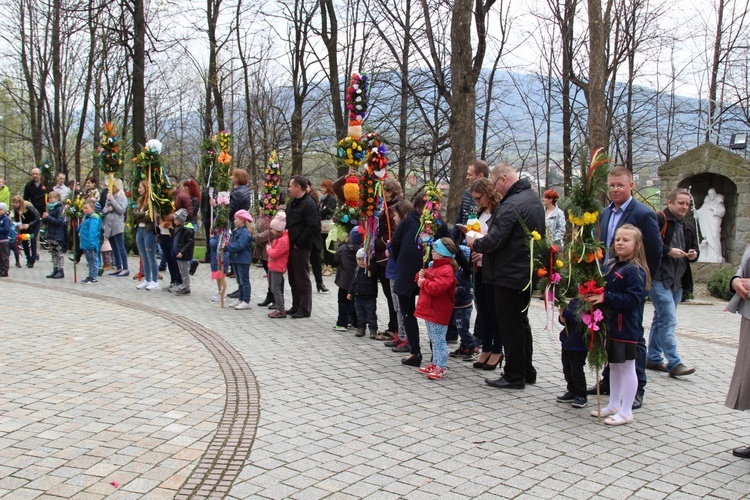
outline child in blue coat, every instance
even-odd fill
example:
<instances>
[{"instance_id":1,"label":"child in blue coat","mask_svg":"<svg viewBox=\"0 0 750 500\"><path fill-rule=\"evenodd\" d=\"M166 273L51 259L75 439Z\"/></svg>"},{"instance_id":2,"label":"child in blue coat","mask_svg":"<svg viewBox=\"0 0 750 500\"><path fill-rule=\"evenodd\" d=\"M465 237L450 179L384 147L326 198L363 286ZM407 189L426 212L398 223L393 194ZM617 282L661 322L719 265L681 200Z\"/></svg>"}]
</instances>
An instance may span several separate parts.
<instances>
[{"instance_id":1,"label":"child in blue coat","mask_svg":"<svg viewBox=\"0 0 750 500\"><path fill-rule=\"evenodd\" d=\"M569 303L567 308L560 310L559 322L564 326L559 335L562 349L561 357L563 368L563 372L567 386L566 393L556 398L559 403L570 403L575 408L583 408L588 405L587 396L587 387L584 369L588 352L588 348L580 325L576 317L576 312L580 307L580 299L572 299Z\"/></svg>"},{"instance_id":2,"label":"child in blue coat","mask_svg":"<svg viewBox=\"0 0 750 500\"><path fill-rule=\"evenodd\" d=\"M6 203L0 201L0 277L7 277L9 270L10 242L10 235L12 231L13 225L7 214L8 207Z\"/></svg>"},{"instance_id":3,"label":"child in blue coat","mask_svg":"<svg viewBox=\"0 0 750 500\"><path fill-rule=\"evenodd\" d=\"M245 210L240 210L235 213L234 218L235 229L232 234L230 241L226 249L229 253L231 264L235 266L235 272L238 285L238 300L229 306L237 310L242 310L251 308L249 303L251 291L249 276L249 269L252 262L252 244L253 240L249 229L253 220L251 215Z\"/></svg>"},{"instance_id":4,"label":"child in blue coat","mask_svg":"<svg viewBox=\"0 0 750 500\"><path fill-rule=\"evenodd\" d=\"M614 259L609 262L604 293L581 297L594 305L603 303L609 306L607 349L607 357L610 368L610 397L608 405L599 412L595 410L591 411L592 416L608 417L604 423L610 425L621 425L633 422L632 407L638 384L635 368L638 338L640 334L640 306L646 291L650 288L650 275L647 271L645 253L641 231L631 224L625 224L616 230L614 238Z\"/></svg>"},{"instance_id":5,"label":"child in blue coat","mask_svg":"<svg viewBox=\"0 0 750 500\"><path fill-rule=\"evenodd\" d=\"M94 284L98 283L99 260L99 253L101 234L101 216L95 211L95 202L92 200L87 200L83 205L84 220L79 228L80 244L80 249L83 251L87 261L89 274L82 282L82 284Z\"/></svg>"}]
</instances>

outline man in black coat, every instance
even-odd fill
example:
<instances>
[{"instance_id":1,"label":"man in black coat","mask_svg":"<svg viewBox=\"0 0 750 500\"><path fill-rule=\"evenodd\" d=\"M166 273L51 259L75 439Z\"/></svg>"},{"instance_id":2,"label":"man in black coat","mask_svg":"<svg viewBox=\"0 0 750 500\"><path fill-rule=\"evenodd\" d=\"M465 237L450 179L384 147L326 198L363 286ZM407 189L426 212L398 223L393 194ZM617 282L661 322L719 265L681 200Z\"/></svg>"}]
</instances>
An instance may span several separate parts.
<instances>
[{"instance_id":1,"label":"man in black coat","mask_svg":"<svg viewBox=\"0 0 750 500\"><path fill-rule=\"evenodd\" d=\"M310 317L312 308L312 288L309 273L309 258L315 235L320 232L320 222L317 204L307 193L308 183L303 176L294 176L289 180L288 193L291 201L286 208L286 228L288 232L290 241L290 251L288 267L288 274L292 295L292 308L286 312L293 318L299 318Z\"/></svg>"},{"instance_id":2,"label":"man in black coat","mask_svg":"<svg viewBox=\"0 0 750 500\"><path fill-rule=\"evenodd\" d=\"M545 233L545 213L541 201L527 179L520 179L514 167L504 163L493 168L490 178L502 199L492 219L486 236L473 241L471 245L474 251L483 254L482 271L485 286L491 286L497 320L502 322L502 328L498 323L492 332L486 330L485 335L497 335L505 350L505 373L497 380L486 379L486 383L494 387L506 389L523 389L526 383L535 384L537 374L532 362L533 340L527 314L531 293L530 275L531 271L529 238L524 230L523 224L531 231L537 231L543 238Z\"/></svg>"},{"instance_id":3,"label":"man in black coat","mask_svg":"<svg viewBox=\"0 0 750 500\"><path fill-rule=\"evenodd\" d=\"M46 212L46 201L45 196L48 194L49 188L44 182L41 176L41 170L35 167L31 171L32 178L25 186L23 195L23 199L30 202L40 214ZM38 251L38 239L41 225L37 225L34 230L34 234L31 241L31 262L39 260Z\"/></svg>"},{"instance_id":4,"label":"man in black coat","mask_svg":"<svg viewBox=\"0 0 750 500\"><path fill-rule=\"evenodd\" d=\"M661 262L662 252L662 244L655 213L650 208L639 202L632 195L634 184L632 178L632 172L625 167L617 166L610 171L608 178L608 195L611 201L610 205L603 210L600 220L600 239L605 243L608 258L616 230L624 224L629 223L640 229L642 234L647 263L652 280L657 274ZM638 379L638 388L633 406L633 410L641 407L647 381L646 376L646 345L644 331L642 324L645 302L645 296L640 307L640 333L638 343L638 351L636 361L636 372ZM609 372L607 367L603 372L603 376L600 385L601 391L604 395L609 393ZM596 387L589 388L589 394L596 394Z\"/></svg>"}]
</instances>

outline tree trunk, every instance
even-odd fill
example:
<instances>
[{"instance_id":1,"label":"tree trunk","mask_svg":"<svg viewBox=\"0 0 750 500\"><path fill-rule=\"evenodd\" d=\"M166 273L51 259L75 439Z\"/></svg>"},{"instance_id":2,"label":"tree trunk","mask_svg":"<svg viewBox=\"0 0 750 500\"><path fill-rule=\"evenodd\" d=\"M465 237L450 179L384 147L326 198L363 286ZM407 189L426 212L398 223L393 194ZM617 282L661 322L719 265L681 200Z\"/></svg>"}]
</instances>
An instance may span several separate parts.
<instances>
[{"instance_id":1,"label":"tree trunk","mask_svg":"<svg viewBox=\"0 0 750 500\"><path fill-rule=\"evenodd\" d=\"M398 167L398 181L404 190L406 181L407 153L408 149L408 106L409 84L409 67L411 43L411 8L412 4L411 0L405 0L404 8L405 10L404 29L403 46L401 54L400 70L401 88L399 115L399 144Z\"/></svg>"},{"instance_id":2,"label":"tree trunk","mask_svg":"<svg viewBox=\"0 0 750 500\"><path fill-rule=\"evenodd\" d=\"M52 61L54 94L53 99L53 123L51 132L52 144L52 160L54 168L59 172L67 173L67 169L63 152L61 107L63 89L62 74L60 29L61 15L61 0L53 0L53 6L51 47L52 45ZM46 179L50 182L54 179Z\"/></svg>"},{"instance_id":3,"label":"tree trunk","mask_svg":"<svg viewBox=\"0 0 750 500\"><path fill-rule=\"evenodd\" d=\"M82 145L88 111L89 99L92 82L94 68L95 56L97 48L97 32L95 18L99 9L95 10L93 0L89 0L88 11L88 23L90 43L89 52L87 60L87 70L84 88L82 107L78 130L76 137L76 141L74 155L74 170L76 179L80 178Z\"/></svg>"},{"instance_id":4,"label":"tree trunk","mask_svg":"<svg viewBox=\"0 0 750 500\"><path fill-rule=\"evenodd\" d=\"M144 6L143 0L134 0L134 12L133 16L134 26L133 69L133 80L131 89L132 99L132 116L133 144L135 155L139 153L146 142L145 119L145 42L146 30Z\"/></svg>"},{"instance_id":5,"label":"tree trunk","mask_svg":"<svg viewBox=\"0 0 750 500\"><path fill-rule=\"evenodd\" d=\"M608 73L606 51L609 32L612 0L604 0L608 3L602 12L601 0L588 0L589 32L589 79L585 90L588 106L588 115L589 151L602 148L607 152L609 145L609 140L607 122L606 96L605 92Z\"/></svg>"},{"instance_id":6,"label":"tree trunk","mask_svg":"<svg viewBox=\"0 0 750 500\"><path fill-rule=\"evenodd\" d=\"M710 79L708 91L709 91L708 106L706 124L705 142L710 142L714 131L714 121L716 117L718 79L719 67L721 63L723 25L723 21L725 6L725 0L718 0L716 32L715 37Z\"/></svg>"},{"instance_id":7,"label":"tree trunk","mask_svg":"<svg viewBox=\"0 0 750 500\"><path fill-rule=\"evenodd\" d=\"M451 141L450 170L450 178L453 184L449 194L447 210L449 214L456 214L465 186L465 173L469 163L476 158L476 129L475 114L476 98L475 81L473 77L471 32L472 0L456 0L452 11L451 34L451 115L449 121L449 132Z\"/></svg>"}]
</instances>

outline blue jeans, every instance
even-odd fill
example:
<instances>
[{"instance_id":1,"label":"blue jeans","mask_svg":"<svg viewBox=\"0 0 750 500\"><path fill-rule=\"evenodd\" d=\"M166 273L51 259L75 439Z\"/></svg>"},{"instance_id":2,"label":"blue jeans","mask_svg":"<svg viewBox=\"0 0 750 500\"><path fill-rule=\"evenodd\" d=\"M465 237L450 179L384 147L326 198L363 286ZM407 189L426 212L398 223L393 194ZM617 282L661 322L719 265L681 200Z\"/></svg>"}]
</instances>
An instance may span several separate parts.
<instances>
[{"instance_id":1,"label":"blue jeans","mask_svg":"<svg viewBox=\"0 0 750 500\"><path fill-rule=\"evenodd\" d=\"M128 268L127 251L124 240L124 233L120 233L107 238L111 246L117 269L121 269L127 270Z\"/></svg>"},{"instance_id":2,"label":"blue jeans","mask_svg":"<svg viewBox=\"0 0 750 500\"><path fill-rule=\"evenodd\" d=\"M239 288L238 299L239 301L249 303L251 292L251 288L249 276L249 272L250 264L233 264L236 274L236 278Z\"/></svg>"},{"instance_id":3,"label":"blue jeans","mask_svg":"<svg viewBox=\"0 0 750 500\"><path fill-rule=\"evenodd\" d=\"M370 332L377 332L376 297L354 297L354 305L357 321L357 326L358 330L364 330L366 325L368 327Z\"/></svg>"},{"instance_id":4,"label":"blue jeans","mask_svg":"<svg viewBox=\"0 0 750 500\"><path fill-rule=\"evenodd\" d=\"M654 315L650 331L648 346L648 360L657 363L662 363L662 355L667 359L667 366L670 370L681 364L676 345L675 331L677 324L676 309L682 298L682 289L675 291L668 289L663 282L653 280L649 295L654 306Z\"/></svg>"},{"instance_id":5,"label":"blue jeans","mask_svg":"<svg viewBox=\"0 0 750 500\"><path fill-rule=\"evenodd\" d=\"M447 325L441 325L429 321L425 321L429 338L431 343L432 353L432 363L441 368L446 368L447 364L447 360L448 350L446 338L447 330L448 329Z\"/></svg>"},{"instance_id":6,"label":"blue jeans","mask_svg":"<svg viewBox=\"0 0 750 500\"><path fill-rule=\"evenodd\" d=\"M152 230L142 227L138 227L136 235L136 243L143 265L144 280L152 282L158 282L158 264L156 258L156 250L157 236Z\"/></svg>"},{"instance_id":7,"label":"blue jeans","mask_svg":"<svg viewBox=\"0 0 750 500\"><path fill-rule=\"evenodd\" d=\"M347 299L348 292L347 289L339 288L338 291L338 316L336 326L346 327L353 322L356 322L356 318L353 301Z\"/></svg>"},{"instance_id":8,"label":"blue jeans","mask_svg":"<svg viewBox=\"0 0 750 500\"><path fill-rule=\"evenodd\" d=\"M462 308L454 308L453 311L451 321L455 325L463 347L470 350L479 347L479 343L469 331L471 325L470 321L473 308L472 304L468 307Z\"/></svg>"},{"instance_id":9,"label":"blue jeans","mask_svg":"<svg viewBox=\"0 0 750 500\"><path fill-rule=\"evenodd\" d=\"M99 263L99 259L98 250L83 250L87 261L89 273L88 277L92 280L98 280Z\"/></svg>"}]
</instances>

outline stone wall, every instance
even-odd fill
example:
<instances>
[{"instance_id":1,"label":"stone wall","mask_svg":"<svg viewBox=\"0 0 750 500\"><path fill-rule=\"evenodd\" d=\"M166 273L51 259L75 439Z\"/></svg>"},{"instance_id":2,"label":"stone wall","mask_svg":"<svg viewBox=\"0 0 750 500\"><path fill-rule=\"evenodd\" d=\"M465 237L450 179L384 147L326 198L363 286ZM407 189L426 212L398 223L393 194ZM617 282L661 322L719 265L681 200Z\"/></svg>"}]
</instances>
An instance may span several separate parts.
<instances>
[{"instance_id":1,"label":"stone wall","mask_svg":"<svg viewBox=\"0 0 750 500\"><path fill-rule=\"evenodd\" d=\"M697 206L701 206L709 188L714 187L718 193L723 194L725 198L726 214L722 222L722 251L727 263L734 267L738 266L746 245L750 244L750 161L735 153L710 143L706 143L671 160L659 168L662 206L666 207L668 193L676 187L690 188Z\"/></svg>"}]
</instances>

